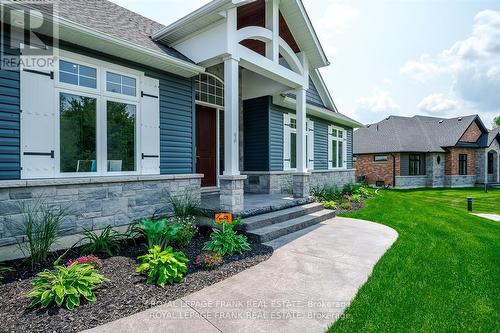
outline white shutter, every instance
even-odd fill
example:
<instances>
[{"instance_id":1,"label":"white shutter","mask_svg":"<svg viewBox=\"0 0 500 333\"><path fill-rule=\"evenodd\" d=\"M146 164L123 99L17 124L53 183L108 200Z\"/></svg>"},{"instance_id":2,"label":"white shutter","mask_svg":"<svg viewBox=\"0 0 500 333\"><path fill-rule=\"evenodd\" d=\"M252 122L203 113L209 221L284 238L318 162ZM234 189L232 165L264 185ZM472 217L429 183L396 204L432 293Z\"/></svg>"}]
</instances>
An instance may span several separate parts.
<instances>
[{"instance_id":1,"label":"white shutter","mask_svg":"<svg viewBox=\"0 0 500 333\"><path fill-rule=\"evenodd\" d=\"M143 76L142 85L141 129L141 158L142 174L160 174L160 130L159 93L159 80Z\"/></svg>"},{"instance_id":2,"label":"white shutter","mask_svg":"<svg viewBox=\"0 0 500 333\"><path fill-rule=\"evenodd\" d=\"M55 176L55 160L54 156L55 148L55 119L56 107L55 98L54 81L50 73L44 72L32 72L24 70L21 73L21 164L22 167L21 174L21 179L38 178L50 178Z\"/></svg>"},{"instance_id":3,"label":"white shutter","mask_svg":"<svg viewBox=\"0 0 500 333\"><path fill-rule=\"evenodd\" d=\"M290 141L291 137L290 132L291 134L291 129L290 125L291 121L291 118L289 114L284 114L283 118L284 124L284 132L283 130L284 135L283 164L283 169L286 170L290 170L291 168L291 143Z\"/></svg>"},{"instance_id":4,"label":"white shutter","mask_svg":"<svg viewBox=\"0 0 500 333\"><path fill-rule=\"evenodd\" d=\"M308 119L306 123L307 147L307 168L310 170L314 170L314 122Z\"/></svg>"}]
</instances>

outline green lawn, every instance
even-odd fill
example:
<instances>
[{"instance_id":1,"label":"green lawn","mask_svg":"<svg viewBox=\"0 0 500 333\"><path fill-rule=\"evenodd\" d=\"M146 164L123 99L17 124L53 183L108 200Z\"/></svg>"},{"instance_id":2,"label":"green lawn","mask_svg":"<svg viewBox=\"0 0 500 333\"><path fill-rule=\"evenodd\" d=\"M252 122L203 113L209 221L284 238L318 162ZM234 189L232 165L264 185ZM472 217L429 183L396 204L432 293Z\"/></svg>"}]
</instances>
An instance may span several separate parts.
<instances>
[{"instance_id":1,"label":"green lawn","mask_svg":"<svg viewBox=\"0 0 500 333\"><path fill-rule=\"evenodd\" d=\"M379 196L369 200L365 208L346 216L378 222L391 227L399 233L399 238L374 268L373 274L361 289L343 317L333 325L328 332L397 332L401 331L426 332L500 332L500 222L493 222L466 213L466 196L475 197L474 212L500 213L500 190L491 190L486 194L480 189L447 190L381 191Z\"/></svg>"}]
</instances>

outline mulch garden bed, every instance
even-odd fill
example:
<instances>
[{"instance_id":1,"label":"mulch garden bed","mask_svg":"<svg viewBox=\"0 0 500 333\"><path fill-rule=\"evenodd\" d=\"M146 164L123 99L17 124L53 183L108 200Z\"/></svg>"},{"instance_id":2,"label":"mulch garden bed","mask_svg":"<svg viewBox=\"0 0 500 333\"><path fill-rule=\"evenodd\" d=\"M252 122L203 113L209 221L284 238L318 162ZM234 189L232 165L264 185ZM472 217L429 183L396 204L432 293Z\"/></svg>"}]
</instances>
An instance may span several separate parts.
<instances>
[{"instance_id":1,"label":"mulch garden bed","mask_svg":"<svg viewBox=\"0 0 500 333\"><path fill-rule=\"evenodd\" d=\"M25 296L31 288L31 282L38 272L46 268L52 268L49 264L39 266L32 270L30 264L23 260L17 260L6 264L15 270L5 275L4 284L0 284L0 332L76 332L94 327L147 309L182 297L225 279L261 262L267 260L272 254L272 248L256 243L251 244L252 250L241 255L225 256L223 265L213 270L204 270L194 265L194 259L201 251L205 241L209 239L209 228L201 230L186 249L181 249L190 260L187 275L182 283L171 285L166 285L163 289L153 285L147 285L145 277L135 273L138 263L136 258L147 251L145 244L129 245L125 246L119 255L103 259L104 266L101 271L109 280L100 286L95 293L98 301L92 303L84 302L72 311L62 308L51 306L47 309L29 308L30 300ZM65 260L80 257L78 249L73 249L65 255Z\"/></svg>"},{"instance_id":2,"label":"mulch garden bed","mask_svg":"<svg viewBox=\"0 0 500 333\"><path fill-rule=\"evenodd\" d=\"M336 211L336 215L345 214L359 210L365 207L365 204L363 199L362 201L357 203L351 202L352 206L352 209L348 210L342 209L338 204Z\"/></svg>"}]
</instances>

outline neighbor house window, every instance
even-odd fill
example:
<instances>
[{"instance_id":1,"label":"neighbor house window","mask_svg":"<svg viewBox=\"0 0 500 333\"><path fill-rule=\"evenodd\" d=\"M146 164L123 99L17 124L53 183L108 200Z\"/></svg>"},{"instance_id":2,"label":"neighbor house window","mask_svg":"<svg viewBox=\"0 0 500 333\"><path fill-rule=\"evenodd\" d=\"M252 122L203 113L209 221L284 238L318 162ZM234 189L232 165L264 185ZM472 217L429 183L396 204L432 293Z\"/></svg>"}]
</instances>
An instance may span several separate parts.
<instances>
[{"instance_id":1,"label":"neighbor house window","mask_svg":"<svg viewBox=\"0 0 500 333\"><path fill-rule=\"evenodd\" d=\"M409 157L409 174L410 176L421 175L421 155L419 154L410 154Z\"/></svg>"},{"instance_id":2,"label":"neighbor house window","mask_svg":"<svg viewBox=\"0 0 500 333\"><path fill-rule=\"evenodd\" d=\"M93 67L83 65L63 60L60 60L59 65L59 80L60 82L94 89L97 88L97 69Z\"/></svg>"},{"instance_id":3,"label":"neighbor house window","mask_svg":"<svg viewBox=\"0 0 500 333\"><path fill-rule=\"evenodd\" d=\"M284 114L284 159L284 170L297 169L297 121L294 114ZM306 167L309 169L313 169L314 157L314 122L307 118L306 123Z\"/></svg>"},{"instance_id":4,"label":"neighbor house window","mask_svg":"<svg viewBox=\"0 0 500 333\"><path fill-rule=\"evenodd\" d=\"M60 60L61 71L59 80L64 83L74 82L74 86L62 86L59 90L59 129L60 155L59 172L65 174L134 172L139 170L138 163L138 130L139 98L136 92L138 78L107 71L102 83L102 91L93 92L79 87L89 87L85 80L94 76L93 88L98 86L97 76L97 69L64 60ZM120 94L119 99L107 92ZM77 77L65 76L66 72Z\"/></svg>"},{"instance_id":5,"label":"neighbor house window","mask_svg":"<svg viewBox=\"0 0 500 333\"><path fill-rule=\"evenodd\" d=\"M467 163L468 155L466 154L459 154L459 175L466 175L468 174L467 167Z\"/></svg>"},{"instance_id":6,"label":"neighbor house window","mask_svg":"<svg viewBox=\"0 0 500 333\"><path fill-rule=\"evenodd\" d=\"M494 172L494 155L492 153L488 153L488 174L493 174Z\"/></svg>"},{"instance_id":7,"label":"neighbor house window","mask_svg":"<svg viewBox=\"0 0 500 333\"><path fill-rule=\"evenodd\" d=\"M388 155L374 155L374 160L375 162L379 162L388 161Z\"/></svg>"},{"instance_id":8,"label":"neighbor house window","mask_svg":"<svg viewBox=\"0 0 500 333\"><path fill-rule=\"evenodd\" d=\"M346 135L346 131L344 129L330 125L328 129L328 151L329 169L338 169L347 167L345 162L347 151L345 141Z\"/></svg>"},{"instance_id":9,"label":"neighbor house window","mask_svg":"<svg viewBox=\"0 0 500 333\"><path fill-rule=\"evenodd\" d=\"M118 74L111 72L106 72L106 91L131 96L136 96L136 79L125 75Z\"/></svg>"}]
</instances>

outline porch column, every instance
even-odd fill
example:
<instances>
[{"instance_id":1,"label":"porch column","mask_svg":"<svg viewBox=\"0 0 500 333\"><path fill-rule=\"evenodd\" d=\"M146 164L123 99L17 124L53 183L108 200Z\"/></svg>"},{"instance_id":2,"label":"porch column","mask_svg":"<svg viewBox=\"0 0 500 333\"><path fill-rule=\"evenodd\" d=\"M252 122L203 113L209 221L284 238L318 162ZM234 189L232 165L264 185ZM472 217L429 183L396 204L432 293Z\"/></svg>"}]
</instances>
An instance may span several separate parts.
<instances>
[{"instance_id":1,"label":"porch column","mask_svg":"<svg viewBox=\"0 0 500 333\"><path fill-rule=\"evenodd\" d=\"M306 156L306 89L302 87L295 91L296 97L296 122L297 126L296 145L297 171L293 178L293 193L295 197L305 197L309 196L309 174L307 169Z\"/></svg>"},{"instance_id":2,"label":"porch column","mask_svg":"<svg viewBox=\"0 0 500 333\"><path fill-rule=\"evenodd\" d=\"M270 59L274 62L279 62L279 7L279 0L266 0L265 21L266 28L272 32L272 40L273 41L266 43L266 57Z\"/></svg>"},{"instance_id":3,"label":"porch column","mask_svg":"<svg viewBox=\"0 0 500 333\"><path fill-rule=\"evenodd\" d=\"M237 213L243 211L244 207L244 181L247 176L240 175L239 164L239 61L229 56L224 62L224 154L224 167L223 176L219 176L220 192L220 209L225 212Z\"/></svg>"}]
</instances>

